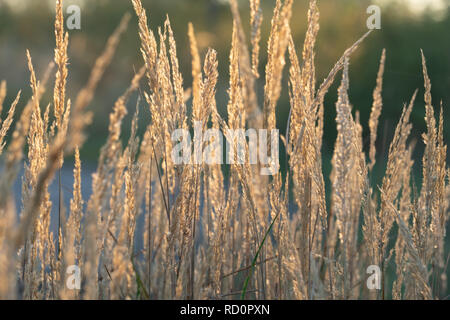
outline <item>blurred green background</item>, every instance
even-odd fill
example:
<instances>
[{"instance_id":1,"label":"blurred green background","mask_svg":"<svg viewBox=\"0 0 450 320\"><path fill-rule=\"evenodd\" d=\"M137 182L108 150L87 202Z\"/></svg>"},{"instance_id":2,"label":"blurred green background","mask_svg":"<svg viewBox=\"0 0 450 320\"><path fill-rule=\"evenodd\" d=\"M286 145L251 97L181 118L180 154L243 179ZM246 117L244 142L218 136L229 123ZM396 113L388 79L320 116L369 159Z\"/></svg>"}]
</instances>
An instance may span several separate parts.
<instances>
[{"instance_id":1,"label":"blurred green background","mask_svg":"<svg viewBox=\"0 0 450 320\"><path fill-rule=\"evenodd\" d=\"M423 97L423 81L419 51L422 47L427 58L434 102L436 109L442 99L446 118L450 116L448 107L450 95L450 0L380 0L376 1L360 0L319 0L321 29L319 33L317 47L317 77L319 85L346 48L367 31L366 22L368 15L365 11L370 4L379 4L382 8L381 30L374 31L353 56L351 62L351 78L350 97L355 110L359 110L364 128L364 146L368 147L368 130L367 125L380 55L383 48L387 49L387 59L383 95L384 105L380 123L377 145L381 163L385 160L389 144L404 103L408 101L416 88L420 89L412 120L414 124L413 139L418 139L415 156L420 161L423 145L420 137L425 128ZM112 63L100 84L95 99L89 108L95 112L94 123L88 128L89 138L81 153L85 161L96 159L100 146L105 142L108 116L115 100L127 87L135 69L142 65L136 18L132 10L131 0L98 0L94 1L66 0L63 5L79 4L82 12L81 30L70 30L68 96L73 99L86 81L96 57L101 53L107 38L112 33L125 12L133 13L131 22ZM38 76L42 75L48 64L53 58L54 38L54 1L17 0L0 0L0 78L8 81L8 104L19 89L23 90L22 106L31 94L28 82L29 77L25 56L26 49L30 50ZM229 6L226 0L142 0L149 16L150 27L155 31L162 25L167 13L170 18L177 42L177 49L186 89L191 85L191 71L187 32L187 23L193 21L202 55L210 46L218 51L220 77L217 98L220 111L223 115L227 100L228 66L232 24ZM324 170L328 172L330 168L329 160L333 149L336 132L334 107L338 80L326 96L325 115ZM306 25L308 0L295 0L291 24L297 49L301 52ZM262 30L261 58L260 68L263 75L266 58L267 39L275 0L262 0L264 18ZM283 134L285 130L289 109L287 77L283 77L284 89L278 105L278 126ZM240 10L245 27L249 30L249 5L247 0L239 0ZM124 125L126 138L135 104L131 101L129 115ZM261 103L264 81L263 76L258 82L259 99ZM144 112L141 120L142 127L148 120L148 113ZM51 89L41 105L51 102ZM444 133L447 142L450 132L448 124ZM378 169L380 173L384 170L381 164Z\"/></svg>"}]
</instances>

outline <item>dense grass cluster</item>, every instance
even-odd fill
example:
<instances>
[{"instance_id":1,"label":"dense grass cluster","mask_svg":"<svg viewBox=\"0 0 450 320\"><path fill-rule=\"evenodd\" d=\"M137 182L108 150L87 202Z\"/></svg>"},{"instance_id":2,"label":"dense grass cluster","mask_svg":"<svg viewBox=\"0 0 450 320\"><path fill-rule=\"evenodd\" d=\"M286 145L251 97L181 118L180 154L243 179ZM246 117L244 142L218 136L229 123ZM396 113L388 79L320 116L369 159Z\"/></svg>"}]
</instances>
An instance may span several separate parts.
<instances>
[{"instance_id":1,"label":"dense grass cluster","mask_svg":"<svg viewBox=\"0 0 450 320\"><path fill-rule=\"evenodd\" d=\"M375 164L378 120L382 111L382 87L386 55L383 51L373 96L373 106L369 122L370 144L368 155L363 150L363 127L349 100L349 64L352 54L366 37L367 33L345 52L318 87L315 74L315 43L319 28L319 11L315 0L310 1L307 30L300 61L289 27L293 0L276 0L267 47L264 94L261 98L256 91L259 65L262 16L259 0L250 0L250 38L248 42L236 1L230 1L233 18L233 32L230 56L227 116L224 120L217 111L215 95L218 77L216 52L210 48L201 62L193 26L188 26L193 84L185 90L178 63L176 44L169 19L155 33L149 29L146 12L139 0L131 1L137 17L144 66L136 72L127 90L117 99L110 116L108 138L100 153L89 199L82 199L80 150L85 139L83 132L92 117L87 110L99 82L131 17L125 16L94 65L86 85L72 101L66 96L69 35L64 30L62 0L57 0L55 26L56 45L54 60L40 81L36 76L30 53L27 52L32 96L12 127L20 91L0 125L0 154L2 158L0 185L0 299L219 299L236 298L267 299L441 299L447 294L447 255L445 244L450 191L443 130L442 103L440 117L436 120L425 59L422 53L427 131L423 135L424 146L422 186L414 186L410 117L417 91L403 110L388 152L386 170L381 185L374 187L370 179ZM287 172L266 176L260 174L260 165L232 163L225 174L221 165L193 164L175 165L172 160L172 132L179 128L191 129L195 121L205 128L228 129L251 128L276 129L277 102L282 92L283 68L288 64L290 110L287 134L281 138L286 151ZM342 75L336 106L337 137L332 162L331 189L328 203L322 167L322 145L325 96L340 71ZM73 193L69 208L65 208L61 188L57 204L50 201L49 184L60 177L65 157L75 154ZM137 100L151 111L143 137L138 136L139 107L133 117L131 137L126 145L121 144L121 124L127 112L127 102L135 94L143 98ZM380 266L382 274L381 290L368 290L366 269L372 265ZM81 269L81 289L73 290L66 285L71 275L66 269L75 264ZM22 208L15 208L13 186L23 165ZM52 102L43 107L42 99L56 68ZM55 205L58 216L57 233L51 232L50 216ZM0 115L7 90L3 81L0 87ZM138 221L145 221L142 236L136 230ZM247 144L244 156L247 160L251 145ZM388 282L388 266L394 270ZM12 137L6 146L4 140L9 133Z\"/></svg>"}]
</instances>

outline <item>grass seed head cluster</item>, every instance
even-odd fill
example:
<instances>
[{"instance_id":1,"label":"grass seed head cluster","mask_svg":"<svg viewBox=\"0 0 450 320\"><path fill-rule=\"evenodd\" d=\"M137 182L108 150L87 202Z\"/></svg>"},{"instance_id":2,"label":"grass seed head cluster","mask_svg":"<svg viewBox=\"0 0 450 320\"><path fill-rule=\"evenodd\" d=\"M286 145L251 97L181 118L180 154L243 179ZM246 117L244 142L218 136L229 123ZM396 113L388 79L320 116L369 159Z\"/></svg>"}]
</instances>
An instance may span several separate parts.
<instances>
[{"instance_id":1,"label":"grass seed head cluster","mask_svg":"<svg viewBox=\"0 0 450 320\"><path fill-rule=\"evenodd\" d=\"M140 0L131 0L137 19L143 65L136 73L127 89L117 99L110 114L107 140L100 152L89 198L83 200L80 151L85 140L84 129L92 120L87 108L130 20L127 14L109 39L103 52L96 61L86 85L72 101L67 97L69 35L64 29L62 0L56 0L54 59L41 79L37 76L29 51L27 57L32 94L19 116L15 109L22 97L20 91L0 122L0 153L2 160L0 187L0 299L221 299L234 298L269 299L439 299L448 293L446 274L447 263L445 245L450 191L443 130L442 104L436 118L425 58L422 54L427 129L423 135L422 186L413 185L413 144L408 142L412 127L410 117L418 91L404 107L388 151L385 175L380 186L374 187L370 179L377 159L376 141L378 124L383 105L382 92L386 54L383 50L373 96L373 105L368 125L362 124L349 99L349 70L352 54L368 35L364 35L345 51L325 79L318 85L315 69L315 44L319 29L319 10L315 0L310 1L306 36L300 55L291 33L292 0L277 0L273 11L264 76L259 74L262 11L259 0L250 0L250 30L244 29L236 0L230 1L233 20L229 67L229 88L226 121L218 112L215 98L218 79L217 51L209 49L204 57L199 54L194 26L189 23L187 32L192 60L192 84L186 86L179 68L176 43L169 18L155 31L150 29L146 12ZM288 76L290 111L286 135L281 138L286 150L287 162L286 174L260 175L260 165L233 163L225 175L221 165L197 163L175 165L171 159L173 130L200 123L203 129L212 128L223 130L244 128L275 129L277 106L282 91L284 67ZM330 178L323 175L321 150L324 127L324 97L341 72L336 109L337 134ZM60 184L58 202L50 201L49 184L60 176L65 157L73 153L75 157L73 190L69 207L65 208ZM128 100L137 94L139 103L150 111L144 135L138 136L139 107L132 119L131 136L125 145L121 139L122 124L128 112ZM368 290L366 269L372 264L381 268L382 289L378 291ZM70 275L65 271L74 264L81 269L81 288L74 290L66 285ZM22 205L16 209L13 188L23 164ZM368 154L363 150L363 127L369 127L370 139ZM0 115L7 93L6 81L0 83ZM53 101L46 105L41 99L53 84ZM51 232L51 213L58 212L57 232ZM259 98L256 88L257 81L265 81L264 94ZM145 221L142 236L137 235L137 221ZM388 266L394 266L391 283L387 279ZM326 195L325 180L331 181L330 195ZM204 142L195 138L193 143L205 147ZM248 156L250 145L246 145L244 158Z\"/></svg>"}]
</instances>

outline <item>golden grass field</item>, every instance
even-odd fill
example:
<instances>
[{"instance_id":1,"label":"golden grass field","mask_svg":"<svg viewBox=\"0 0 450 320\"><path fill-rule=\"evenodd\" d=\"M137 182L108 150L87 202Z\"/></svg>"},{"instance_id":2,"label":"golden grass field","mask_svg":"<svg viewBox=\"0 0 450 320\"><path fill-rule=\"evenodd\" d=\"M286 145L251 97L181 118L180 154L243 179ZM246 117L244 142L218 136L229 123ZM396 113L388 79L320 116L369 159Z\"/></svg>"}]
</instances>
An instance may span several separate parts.
<instances>
[{"instance_id":1,"label":"golden grass field","mask_svg":"<svg viewBox=\"0 0 450 320\"><path fill-rule=\"evenodd\" d=\"M250 31L245 29L235 0L230 0L233 19L233 33L230 53L227 116L223 119L217 111L215 95L218 75L216 50L210 48L203 58L199 54L194 26L188 25L190 52L178 53L169 18L153 32L140 0L131 0L136 17L125 16L107 42L104 51L96 61L86 85L75 97L67 97L69 33L65 31L62 0L56 0L54 60L43 75L36 75L31 53L27 52L32 97L24 97L19 93L9 108L2 105L8 93L5 81L0 85L0 114L6 114L0 121L0 299L406 299L443 299L448 295L447 280L448 250L445 246L450 192L443 128L442 105L431 100L431 83L422 52L425 105L415 105L417 90L405 105L386 155L387 165L381 185L374 187L371 179L378 152L376 146L378 124L383 105L382 93L386 51L382 53L378 75L374 75L373 106L368 124L360 123L358 111L353 110L348 94L350 83L348 72L353 52L371 38L368 32L347 49L324 80L317 81L315 73L315 43L319 28L319 13L316 0L310 0L307 31L301 52L293 40L289 25L292 14L292 0L276 0L266 52L261 51L261 27L263 20L259 0L250 0ZM203 128L230 129L276 129L277 102L282 93L283 75L289 78L290 111L287 134L280 139L286 150L287 168L270 176L260 174L260 165L231 164L226 175L221 164L174 164L171 157L173 145L172 132L179 128L191 129L194 122L200 122ZM128 23L138 23L143 65L130 80L129 88L117 99L109 118L108 138L100 152L89 198L82 199L81 162L79 152L85 140L84 130L91 122L89 107L102 76L110 63ZM322 167L322 146L325 96L334 81L340 81L336 111L337 138L335 142L331 176L324 177ZM426 131L423 135L422 184L416 187L412 178L414 145L409 138L412 126L410 116L413 108L425 108ZM59 180L64 160L71 155L75 157L73 190L69 207L65 208L60 185L59 202L50 201L49 184ZM140 105L150 111L144 136L137 135L139 114L133 111L131 138L122 144L121 128L124 117L130 111L129 98L140 94ZM177 54L190 54L192 61L192 84L185 84L179 69ZM367 268L372 265L380 266L382 282L380 290L369 290ZM77 265L82 279L78 290L68 286L72 276L67 267ZM13 185L19 178L23 166L21 207L16 207ZM363 149L362 128L370 131L370 146L367 155ZM58 220L57 233L50 226L52 208L57 208ZM261 54L268 54L264 74L257 74ZM255 82L260 76L265 82L263 97L257 93ZM22 99L29 99L20 115L15 109ZM44 101L43 96L53 86L53 101ZM136 234L139 219L145 222L141 237ZM325 179L331 180L330 195L326 194ZM395 266L388 282L388 265Z\"/></svg>"}]
</instances>

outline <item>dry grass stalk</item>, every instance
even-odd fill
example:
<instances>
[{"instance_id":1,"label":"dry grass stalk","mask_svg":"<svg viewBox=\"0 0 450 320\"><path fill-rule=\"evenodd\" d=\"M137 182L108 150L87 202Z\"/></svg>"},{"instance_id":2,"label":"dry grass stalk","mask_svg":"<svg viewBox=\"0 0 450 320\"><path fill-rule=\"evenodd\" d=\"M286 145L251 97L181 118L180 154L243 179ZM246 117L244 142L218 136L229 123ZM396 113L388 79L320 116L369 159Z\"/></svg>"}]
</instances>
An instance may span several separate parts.
<instances>
[{"instance_id":1,"label":"dry grass stalk","mask_svg":"<svg viewBox=\"0 0 450 320\"><path fill-rule=\"evenodd\" d=\"M382 90L384 69L385 67L386 51L387 50L383 49L377 78L376 83L376 87L373 93L373 103L369 121L370 137L370 148L369 155L370 161L369 168L372 170L375 163L376 148L375 146L377 134L378 124L379 118L381 114L382 106Z\"/></svg>"},{"instance_id":2,"label":"dry grass stalk","mask_svg":"<svg viewBox=\"0 0 450 320\"><path fill-rule=\"evenodd\" d=\"M21 92L19 91L8 112L7 118L4 121L0 122L1 126L0 133L0 155L2 154L5 144L4 139L13 121L13 115L14 117L15 110L20 98Z\"/></svg>"}]
</instances>

